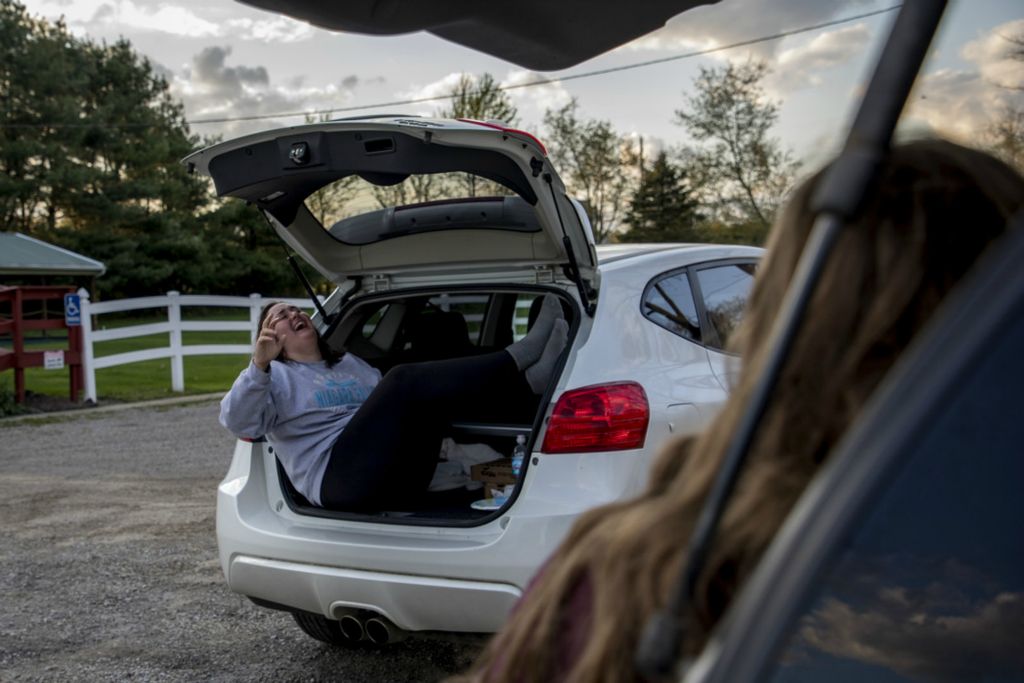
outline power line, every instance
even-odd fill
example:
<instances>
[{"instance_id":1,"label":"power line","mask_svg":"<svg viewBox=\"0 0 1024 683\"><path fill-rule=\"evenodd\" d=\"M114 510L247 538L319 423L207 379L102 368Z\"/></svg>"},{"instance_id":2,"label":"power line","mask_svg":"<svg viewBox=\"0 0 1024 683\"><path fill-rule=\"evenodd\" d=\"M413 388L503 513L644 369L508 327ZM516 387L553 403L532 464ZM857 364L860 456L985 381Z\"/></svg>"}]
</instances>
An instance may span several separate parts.
<instances>
[{"instance_id":1,"label":"power line","mask_svg":"<svg viewBox=\"0 0 1024 683\"><path fill-rule=\"evenodd\" d=\"M593 77L706 55L718 52L757 44L847 23L898 10L901 4L848 17L725 45L646 61L564 76L540 79L520 84L501 86L498 90L505 91ZM217 118L189 121L190 124L220 123L300 116L339 113L453 99L454 95L448 94L434 96L336 108L314 111L294 112L275 114Z\"/></svg>"},{"instance_id":2,"label":"power line","mask_svg":"<svg viewBox=\"0 0 1024 683\"><path fill-rule=\"evenodd\" d=\"M502 86L498 90L506 91L594 77L713 54L719 52L753 45L832 27L895 11L901 8L901 3L892 6L830 21L802 27L716 47L684 53L666 57L569 75L539 79L525 83ZM454 94L432 96L310 111L287 112L242 116L198 119L186 121L187 125L202 125L334 114L454 99ZM62 124L1 124L5 128L35 127L71 128L96 126L96 124L80 123ZM148 127L152 124L116 124L107 126L117 128Z\"/></svg>"}]
</instances>

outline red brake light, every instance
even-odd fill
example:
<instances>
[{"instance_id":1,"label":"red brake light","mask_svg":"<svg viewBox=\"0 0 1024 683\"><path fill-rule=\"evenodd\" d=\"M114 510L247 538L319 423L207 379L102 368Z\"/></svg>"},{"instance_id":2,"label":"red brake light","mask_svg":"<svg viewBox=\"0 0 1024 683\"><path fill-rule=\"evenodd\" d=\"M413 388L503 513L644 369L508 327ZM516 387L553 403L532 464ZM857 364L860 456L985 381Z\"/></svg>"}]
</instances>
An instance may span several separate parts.
<instances>
[{"instance_id":1,"label":"red brake light","mask_svg":"<svg viewBox=\"0 0 1024 683\"><path fill-rule=\"evenodd\" d=\"M571 453L622 450L640 448L644 443L650 415L649 405L643 388L635 382L621 382L574 389L565 393L558 400L550 418L541 451L547 453Z\"/></svg>"},{"instance_id":2,"label":"red brake light","mask_svg":"<svg viewBox=\"0 0 1024 683\"><path fill-rule=\"evenodd\" d=\"M462 122L474 124L498 130L510 134L527 138L535 144L540 150L543 155L547 157L546 147L540 140L533 135L525 131L504 126L497 124L466 118L459 118L458 120Z\"/></svg>"}]
</instances>

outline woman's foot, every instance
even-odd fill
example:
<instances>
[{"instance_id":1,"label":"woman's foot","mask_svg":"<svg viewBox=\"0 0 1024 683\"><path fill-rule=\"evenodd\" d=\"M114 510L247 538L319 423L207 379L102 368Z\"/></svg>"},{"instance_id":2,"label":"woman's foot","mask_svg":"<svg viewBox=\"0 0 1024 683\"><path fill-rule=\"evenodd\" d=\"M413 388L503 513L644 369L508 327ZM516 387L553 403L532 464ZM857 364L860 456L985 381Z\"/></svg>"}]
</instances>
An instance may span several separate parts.
<instances>
[{"instance_id":1,"label":"woman's foot","mask_svg":"<svg viewBox=\"0 0 1024 683\"><path fill-rule=\"evenodd\" d=\"M542 306L537 318L525 337L521 340L510 345L506 349L513 358L519 371L525 371L540 360L544 354L556 320L564 321L561 305L553 294L544 295Z\"/></svg>"},{"instance_id":2,"label":"woman's foot","mask_svg":"<svg viewBox=\"0 0 1024 683\"><path fill-rule=\"evenodd\" d=\"M568 324L563 318L554 320L550 335L539 359L525 371L525 378L535 394L542 394L549 384L554 371L555 365L567 342Z\"/></svg>"}]
</instances>

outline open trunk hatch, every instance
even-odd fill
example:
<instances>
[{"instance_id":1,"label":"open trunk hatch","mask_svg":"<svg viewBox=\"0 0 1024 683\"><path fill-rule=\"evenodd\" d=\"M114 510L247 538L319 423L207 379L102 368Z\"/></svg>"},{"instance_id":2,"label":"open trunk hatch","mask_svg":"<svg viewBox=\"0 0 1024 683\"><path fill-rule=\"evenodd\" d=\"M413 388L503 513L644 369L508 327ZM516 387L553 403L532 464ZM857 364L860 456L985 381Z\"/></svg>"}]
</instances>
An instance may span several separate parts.
<instances>
[{"instance_id":1,"label":"open trunk hatch","mask_svg":"<svg viewBox=\"0 0 1024 683\"><path fill-rule=\"evenodd\" d=\"M309 263L334 282L355 276L417 271L441 272L480 268L525 268L569 266L572 279L581 278L593 286L596 261L589 224L566 195L564 186L549 162L542 144L526 133L490 123L391 117L318 123L259 133L216 145L189 155L184 161L190 169L210 175L220 196L233 196L253 203L263 212L284 240ZM506 197L470 197L371 210L324 227L304 202L315 191L342 178L357 176L377 187L395 185L408 177L460 172L489 180L515 193Z\"/></svg>"}]
</instances>

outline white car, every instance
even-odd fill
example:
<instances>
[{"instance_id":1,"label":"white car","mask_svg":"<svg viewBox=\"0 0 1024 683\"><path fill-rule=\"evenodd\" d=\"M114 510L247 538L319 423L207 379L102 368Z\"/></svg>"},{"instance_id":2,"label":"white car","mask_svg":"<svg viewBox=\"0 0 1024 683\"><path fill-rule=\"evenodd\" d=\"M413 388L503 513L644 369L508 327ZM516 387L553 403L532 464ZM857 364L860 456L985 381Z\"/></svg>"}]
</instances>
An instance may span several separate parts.
<instances>
[{"instance_id":1,"label":"white car","mask_svg":"<svg viewBox=\"0 0 1024 683\"><path fill-rule=\"evenodd\" d=\"M217 495L217 531L222 567L230 588L263 606L290 611L307 634L330 643L386 642L406 631L492 632L499 628L530 578L584 510L637 493L659 446L671 435L698 430L725 400L733 357L721 351L743 308L761 249L743 246L626 244L595 247L586 213L566 193L541 144L528 134L492 123L389 117L327 122L261 133L209 147L185 159L190 168L212 175L219 193L254 202L293 251L338 285L315 320L325 338L384 371L401 362L470 354L501 348L526 332L531 304L546 292L558 295L570 325L570 340L546 393L514 414L476 414L450 426L452 441L507 458L491 469L506 476L517 436L524 435L528 454L517 478L482 486L477 482L428 493L404 507L368 513L324 510L308 503L291 487L267 441L240 441ZM413 175L442 182L444 172L455 186L468 174L505 195L448 199L368 211L321 226L303 201L318 188L353 174L384 188Z\"/></svg>"}]
</instances>

